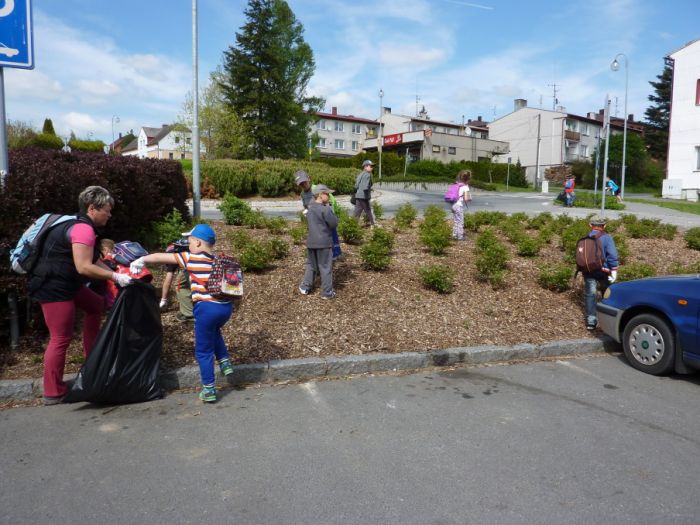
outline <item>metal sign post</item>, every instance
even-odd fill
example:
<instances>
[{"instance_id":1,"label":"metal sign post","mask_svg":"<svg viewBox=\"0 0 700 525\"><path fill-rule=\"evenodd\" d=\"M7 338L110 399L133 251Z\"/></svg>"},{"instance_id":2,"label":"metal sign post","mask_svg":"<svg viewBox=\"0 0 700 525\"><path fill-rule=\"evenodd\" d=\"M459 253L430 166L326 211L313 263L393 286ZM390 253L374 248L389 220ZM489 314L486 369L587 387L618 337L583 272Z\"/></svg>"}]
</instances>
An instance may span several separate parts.
<instances>
[{"instance_id":1,"label":"metal sign post","mask_svg":"<svg viewBox=\"0 0 700 525\"><path fill-rule=\"evenodd\" d=\"M6 176L9 172L9 157L7 147L7 136L5 106L4 79L3 67L11 67L29 69L34 69L34 56L32 26L31 0L4 0L0 10L0 189L4 189Z\"/></svg>"}]
</instances>

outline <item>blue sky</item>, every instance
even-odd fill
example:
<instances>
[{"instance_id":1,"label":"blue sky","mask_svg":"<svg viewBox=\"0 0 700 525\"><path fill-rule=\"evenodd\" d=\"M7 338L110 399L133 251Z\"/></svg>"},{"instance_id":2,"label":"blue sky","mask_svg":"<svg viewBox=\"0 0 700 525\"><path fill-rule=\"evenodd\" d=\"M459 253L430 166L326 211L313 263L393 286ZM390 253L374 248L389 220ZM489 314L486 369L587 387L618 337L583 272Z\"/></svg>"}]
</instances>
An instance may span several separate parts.
<instances>
[{"instance_id":1,"label":"blue sky","mask_svg":"<svg viewBox=\"0 0 700 525\"><path fill-rule=\"evenodd\" d=\"M290 0L289 5L305 28L305 38L314 50L317 69L308 91L327 99L326 110L336 105L340 113L375 119L379 113L379 88L384 90L383 102L395 113L415 115L417 104L426 108L431 118L455 122L480 116L489 121L513 111L514 98L527 98L529 106L552 108L553 83L557 85L559 105L580 116L602 108L606 93L618 98L617 113L623 116L625 68L614 74L608 66L617 53L625 53L629 61L628 111L640 119L648 106L649 84L663 69L663 56L700 36L700 3L696 0L593 0L566 3L546 0L396 0ZM80 137L92 136L111 143L113 115L120 118L114 126L115 135L145 126L155 127L176 121L187 93L192 87L192 0L122 0L118 2L87 0L33 0L35 70L4 69L7 119L26 121L40 128L45 117L51 117L58 134L67 135L72 130ZM244 22L245 1L240 0L198 0L200 90Z\"/></svg>"}]
</instances>

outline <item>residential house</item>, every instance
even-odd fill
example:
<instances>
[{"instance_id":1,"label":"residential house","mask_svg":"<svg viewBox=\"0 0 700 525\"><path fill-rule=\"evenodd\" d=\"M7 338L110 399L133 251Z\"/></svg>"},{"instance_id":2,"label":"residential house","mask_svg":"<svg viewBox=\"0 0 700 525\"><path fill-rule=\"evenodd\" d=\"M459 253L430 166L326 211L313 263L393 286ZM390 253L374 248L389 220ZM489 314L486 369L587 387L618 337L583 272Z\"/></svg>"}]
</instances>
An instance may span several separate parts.
<instances>
[{"instance_id":1,"label":"residential house","mask_svg":"<svg viewBox=\"0 0 700 525\"><path fill-rule=\"evenodd\" d=\"M322 156L333 157L351 157L361 152L364 148L364 142L367 136L372 136L376 133L377 121L348 115L339 114L336 107L332 107L331 113L321 112L314 113L318 119L313 125L310 131L310 146L314 145L314 135L318 135L314 146Z\"/></svg>"},{"instance_id":2,"label":"residential house","mask_svg":"<svg viewBox=\"0 0 700 525\"><path fill-rule=\"evenodd\" d=\"M510 144L510 150L493 160L505 163L510 158L512 163L519 162L525 169L529 182L539 184L543 179L543 174L547 168L559 167L577 161L591 161L603 131L603 123L594 112L585 117L569 113L561 106L556 110L550 110L528 107L525 99L516 99L513 112L491 122L488 126L490 139L504 141ZM611 123L611 133L622 133L624 121L620 118L618 124ZM636 128L628 125L628 132L635 132ZM539 165L539 173L536 172Z\"/></svg>"},{"instance_id":3,"label":"residential house","mask_svg":"<svg viewBox=\"0 0 700 525\"><path fill-rule=\"evenodd\" d=\"M390 107L385 107L381 116L382 132L382 151L393 151L402 156L407 156L413 161L426 159L437 160L447 163L451 161L474 161L487 160L508 150L508 144L502 141L492 140L482 137L487 131L482 124L474 124L474 128L461 124L430 119L424 107L416 117L392 113ZM369 151L377 150L379 138L367 138L365 149Z\"/></svg>"},{"instance_id":4,"label":"residential house","mask_svg":"<svg viewBox=\"0 0 700 525\"><path fill-rule=\"evenodd\" d=\"M663 182L662 196L669 198L697 201L700 193L700 39L696 39L668 55L673 65L673 74L666 181Z\"/></svg>"},{"instance_id":5,"label":"residential house","mask_svg":"<svg viewBox=\"0 0 700 525\"><path fill-rule=\"evenodd\" d=\"M127 145L122 148L121 154L125 156L137 156L141 158L170 159L192 159L192 138L190 130L181 126L164 124L161 128L142 127L138 134L137 138ZM203 146L199 149L204 152Z\"/></svg>"}]
</instances>

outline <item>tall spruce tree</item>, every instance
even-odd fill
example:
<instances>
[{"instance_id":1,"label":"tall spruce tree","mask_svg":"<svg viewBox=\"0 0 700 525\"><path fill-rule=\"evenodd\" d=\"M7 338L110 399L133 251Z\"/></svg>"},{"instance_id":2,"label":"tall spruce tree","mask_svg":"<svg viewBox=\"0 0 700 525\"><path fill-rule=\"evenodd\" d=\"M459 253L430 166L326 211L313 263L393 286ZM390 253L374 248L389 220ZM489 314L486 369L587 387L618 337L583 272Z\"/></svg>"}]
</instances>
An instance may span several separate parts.
<instances>
[{"instance_id":1,"label":"tall spruce tree","mask_svg":"<svg viewBox=\"0 0 700 525\"><path fill-rule=\"evenodd\" d=\"M657 76L658 82L651 81L649 82L654 89L654 94L649 95L648 98L653 104L646 109L645 114L646 121L649 126L645 133L645 141L649 152L652 157L658 160L666 161L668 144L672 87L673 70L671 61L667 59L662 74Z\"/></svg>"},{"instance_id":2,"label":"tall spruce tree","mask_svg":"<svg viewBox=\"0 0 700 525\"><path fill-rule=\"evenodd\" d=\"M225 98L242 121L252 141L252 150L254 158L300 158L306 155L308 140L308 128L313 119L313 113L323 107L323 98L307 96L306 89L315 69L312 49L303 39L303 27L285 1L279 0L249 0L245 13L247 21L236 35L236 44L224 52L224 73L220 81Z\"/></svg>"},{"instance_id":3,"label":"tall spruce tree","mask_svg":"<svg viewBox=\"0 0 700 525\"><path fill-rule=\"evenodd\" d=\"M54 135L56 135L52 121L50 118L46 118L43 125L42 132L43 134L56 136Z\"/></svg>"}]
</instances>

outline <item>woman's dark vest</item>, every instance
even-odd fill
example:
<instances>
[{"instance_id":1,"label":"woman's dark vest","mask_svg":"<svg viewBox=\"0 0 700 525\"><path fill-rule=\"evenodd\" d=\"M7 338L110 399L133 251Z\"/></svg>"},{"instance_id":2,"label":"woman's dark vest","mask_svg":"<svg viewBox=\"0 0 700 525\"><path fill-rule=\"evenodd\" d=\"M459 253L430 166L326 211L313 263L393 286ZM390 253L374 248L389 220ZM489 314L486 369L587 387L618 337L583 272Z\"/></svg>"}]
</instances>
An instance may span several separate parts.
<instances>
[{"instance_id":1,"label":"woman's dark vest","mask_svg":"<svg viewBox=\"0 0 700 525\"><path fill-rule=\"evenodd\" d=\"M70 300L88 280L80 275L75 266L69 232L72 227L79 222L89 224L95 231L95 226L87 216L79 215L77 220L65 222L54 228L48 233L43 243L40 257L28 281L28 290L31 298L41 302L53 302ZM93 263L100 257L98 251L94 248Z\"/></svg>"}]
</instances>

